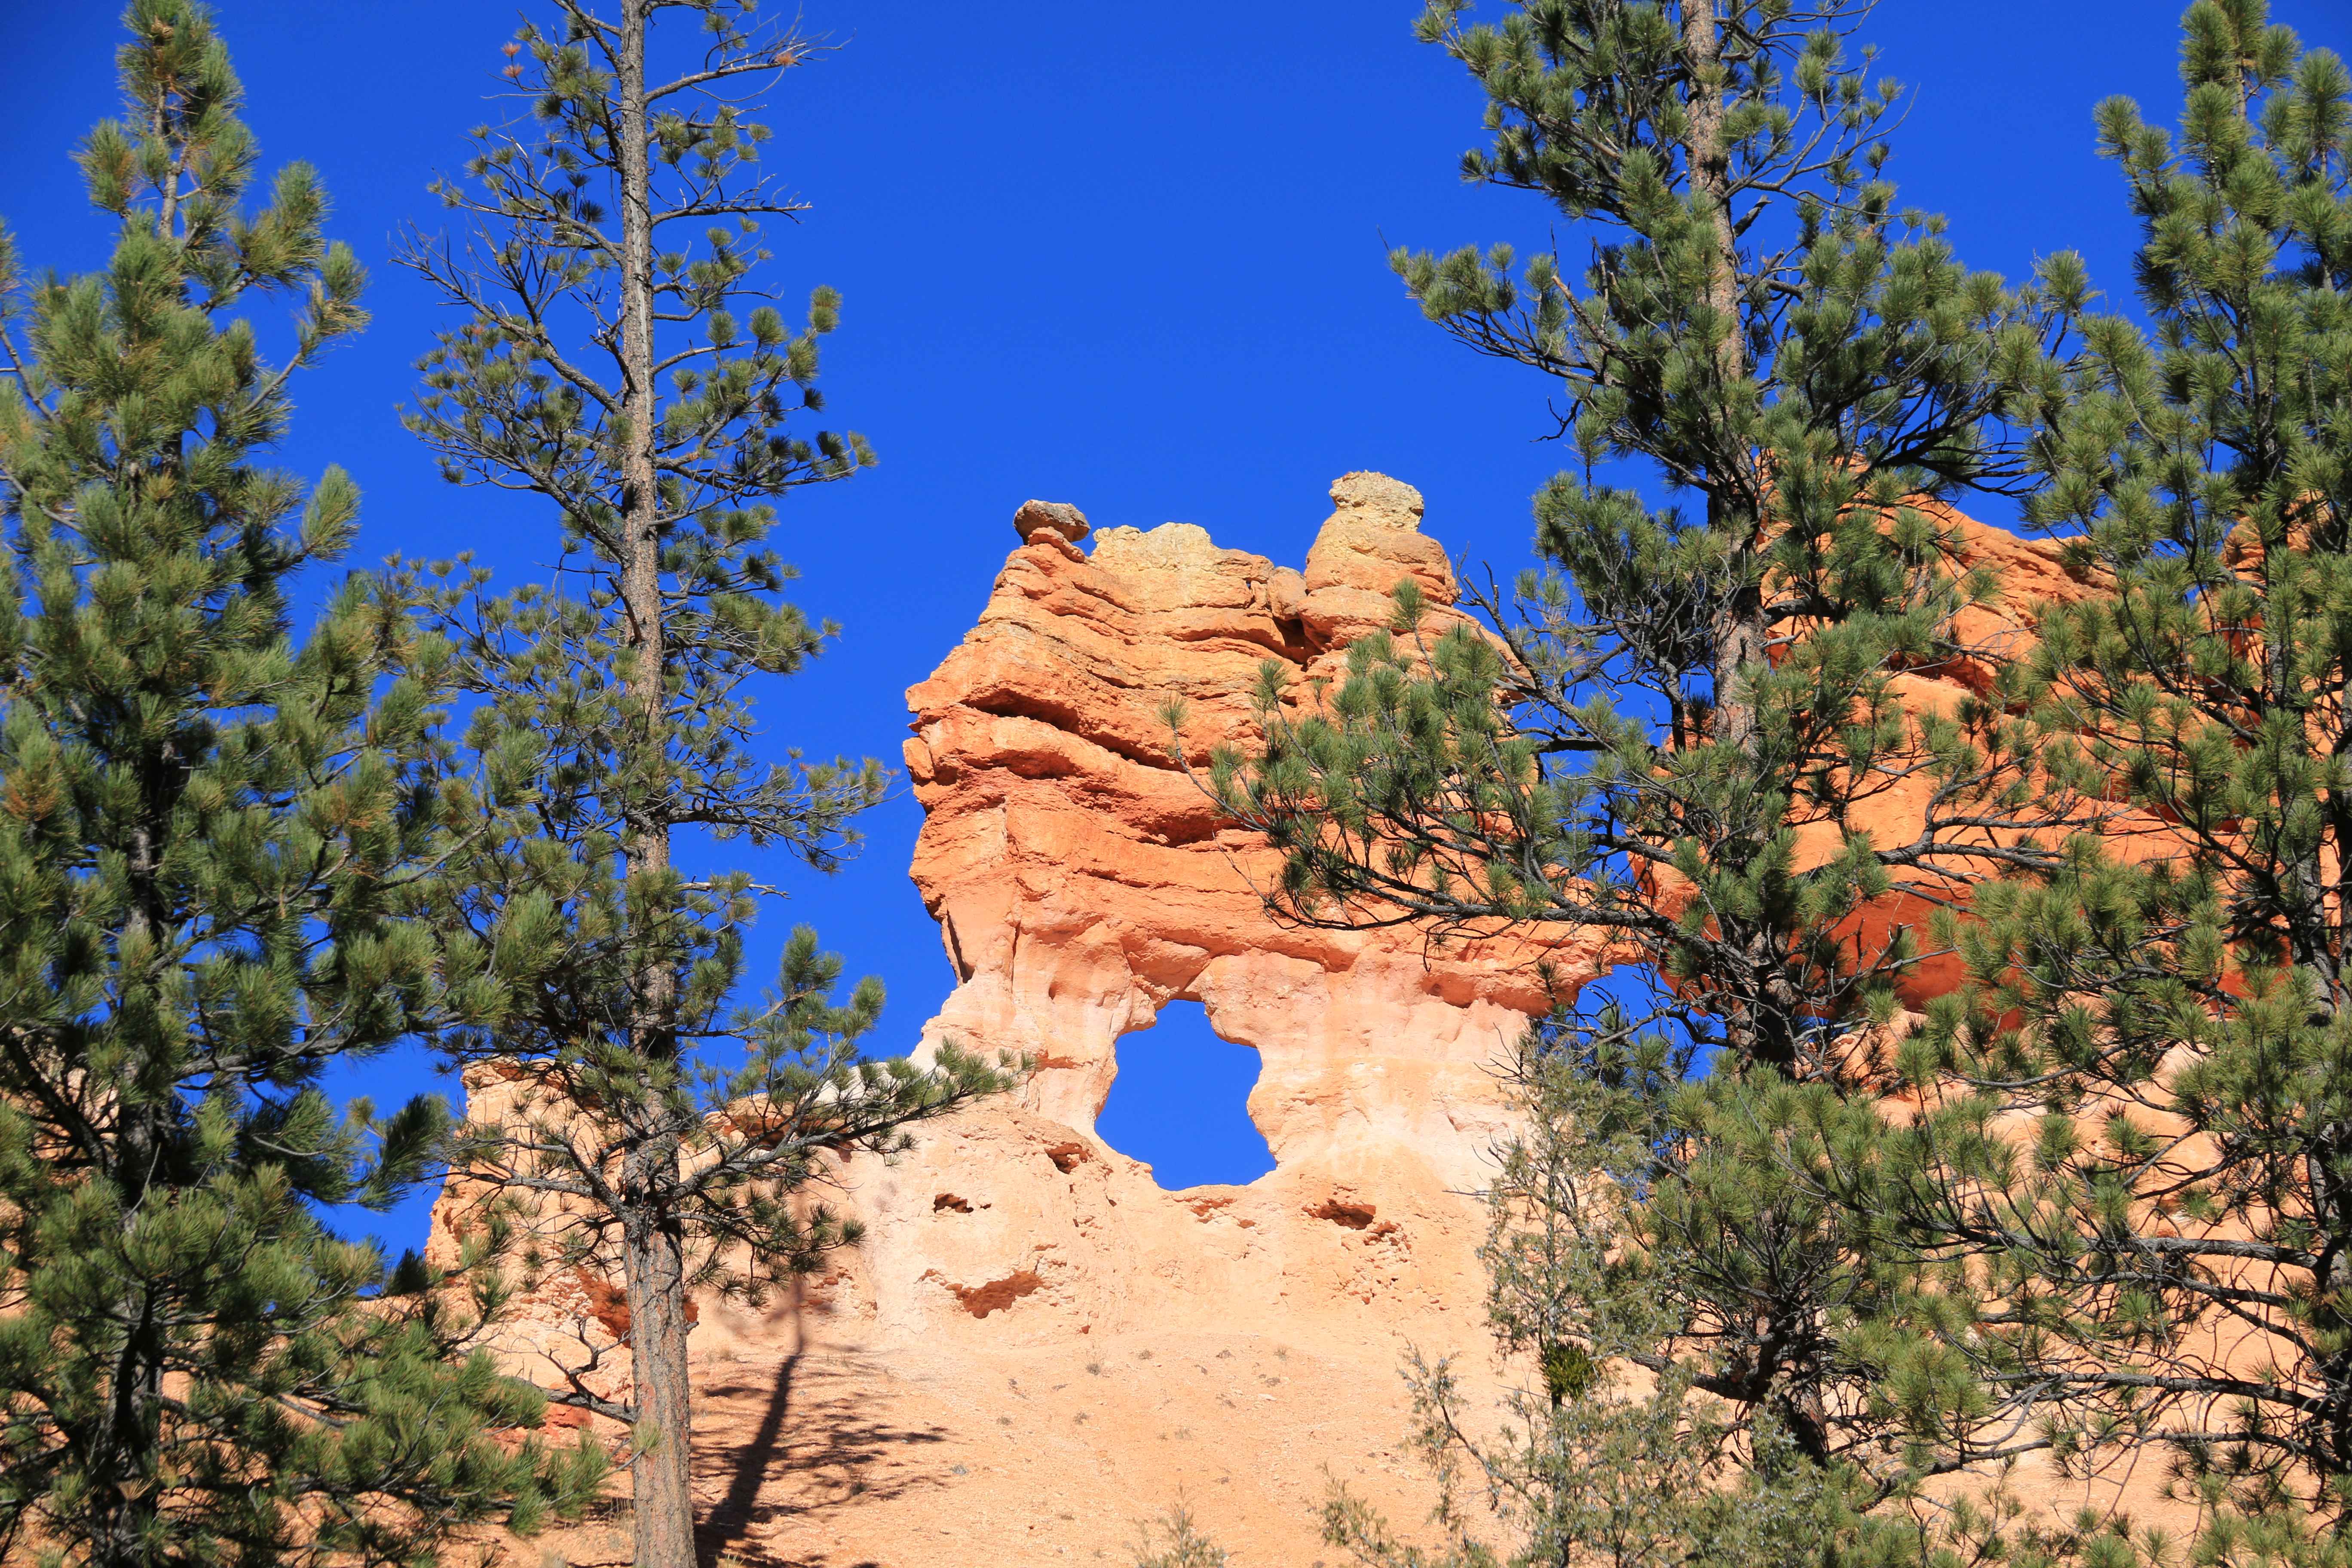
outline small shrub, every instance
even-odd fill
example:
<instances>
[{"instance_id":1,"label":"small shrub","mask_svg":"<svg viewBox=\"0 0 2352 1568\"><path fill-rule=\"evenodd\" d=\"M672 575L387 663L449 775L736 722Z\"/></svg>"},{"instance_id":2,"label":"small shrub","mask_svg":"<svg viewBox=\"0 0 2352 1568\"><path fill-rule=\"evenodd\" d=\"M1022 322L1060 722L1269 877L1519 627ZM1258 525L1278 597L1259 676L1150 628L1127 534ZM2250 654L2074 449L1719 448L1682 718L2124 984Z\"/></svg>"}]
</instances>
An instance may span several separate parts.
<instances>
[{"instance_id":1,"label":"small shrub","mask_svg":"<svg viewBox=\"0 0 2352 1568\"><path fill-rule=\"evenodd\" d=\"M1142 1525L1142 1540L1138 1543L1135 1568L1226 1568L1230 1559L1225 1552L1196 1529L1188 1509L1180 1505L1160 1520Z\"/></svg>"}]
</instances>

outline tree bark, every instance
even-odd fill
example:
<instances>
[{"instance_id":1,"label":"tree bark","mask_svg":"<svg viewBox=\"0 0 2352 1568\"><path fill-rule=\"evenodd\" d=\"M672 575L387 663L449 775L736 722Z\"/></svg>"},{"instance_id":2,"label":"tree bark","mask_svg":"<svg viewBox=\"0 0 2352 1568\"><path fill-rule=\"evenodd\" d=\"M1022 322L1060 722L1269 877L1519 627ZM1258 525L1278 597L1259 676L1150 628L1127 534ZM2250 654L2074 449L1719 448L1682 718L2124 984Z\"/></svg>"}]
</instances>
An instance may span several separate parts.
<instances>
[{"instance_id":1,"label":"tree bark","mask_svg":"<svg viewBox=\"0 0 2352 1568\"><path fill-rule=\"evenodd\" d=\"M1753 574L1762 523L1752 498L1758 482L1755 455L1730 441L1727 431L1706 480L1707 526L1719 537L1728 536L1728 554L1741 568L1712 617L1710 741L1756 759L1762 737L1755 705L1743 689L1743 672L1766 659L1769 630L1761 583ZM1685 58L1689 75L1685 153L1689 195L1705 205L1714 244L1703 298L1717 333L1712 354L1719 390L1737 385L1749 374L1739 317L1740 289L1727 149L1720 34L1714 0L1685 0L1682 22ZM1768 928L1744 932L1726 929L1720 933L1745 961L1744 993L1726 1013L1727 1043L1740 1060L1762 1060L1786 1072L1795 1068L1795 1043L1775 998L1788 989L1781 939ZM1741 825L1725 823L1727 837L1741 832Z\"/></svg>"},{"instance_id":2,"label":"tree bark","mask_svg":"<svg viewBox=\"0 0 2352 1568\"><path fill-rule=\"evenodd\" d=\"M148 1558L146 1541L157 1505L146 1477L155 1462L164 1366L164 1331L156 1320L154 1290L134 1282L113 1303L125 1336L112 1361L106 1409L89 1470L95 1497L89 1555L91 1568L135 1568ZM142 757L137 772L140 805L127 856L128 907L120 947L145 954L142 970L121 969L116 984L122 1001L139 998L152 1005L154 943L170 923L160 884L158 848L178 796L179 758L175 744L169 742ZM172 1106L138 1092L157 1073L136 1065L160 1046L152 1035L113 1090L117 1152L106 1176L115 1188L126 1245L138 1225L171 1132ZM142 478L135 462L127 470L134 487Z\"/></svg>"},{"instance_id":3,"label":"tree bark","mask_svg":"<svg viewBox=\"0 0 2352 1568\"><path fill-rule=\"evenodd\" d=\"M627 1216L624 1226L624 1263L630 1326L637 1426L631 1467L635 1527L635 1560L639 1568L695 1568L694 1512L690 1474L691 1397L688 1377L684 1241L682 1232L664 1205L645 1203ZM624 1183L628 1191L661 1190L676 1183L677 1142L658 1138L630 1157L647 1163L640 1181Z\"/></svg>"},{"instance_id":4,"label":"tree bark","mask_svg":"<svg viewBox=\"0 0 2352 1568\"><path fill-rule=\"evenodd\" d=\"M637 958L629 1024L632 1048L641 1064L637 1102L625 1118L630 1142L621 1173L621 1222L638 1431L631 1467L636 1568L695 1568L694 1509L690 1480L691 1418L683 1230L677 1214L680 1142L667 1098L676 1053L676 979L666 932L656 926L634 931ZM625 758L625 873L637 886L668 872L671 848L666 784L666 648L658 487L654 458L656 430L654 243L646 72L651 0L623 0L617 89L622 255L621 602L631 754ZM637 903L645 920L661 921L655 900Z\"/></svg>"},{"instance_id":5,"label":"tree bark","mask_svg":"<svg viewBox=\"0 0 2352 1568\"><path fill-rule=\"evenodd\" d=\"M1720 71L1720 37L1713 0L1685 0L1684 47L1690 75L1685 151L1689 194L1708 206L1714 243L1705 299L1720 335L1713 350L1719 386L1727 387L1744 379L1748 370L1739 330L1738 262L1730 205L1727 152L1723 140L1724 109ZM1738 692L1738 672L1764 658L1766 631L1760 584L1739 582L1716 616L1712 739L1753 755L1759 741L1755 709ZM1735 542L1735 557L1745 558L1759 521L1738 499L1754 481L1748 472L1717 472L1707 475L1707 511L1710 529L1745 531L1750 537ZM1749 455L1727 450L1720 456L1728 464L1746 465Z\"/></svg>"}]
</instances>

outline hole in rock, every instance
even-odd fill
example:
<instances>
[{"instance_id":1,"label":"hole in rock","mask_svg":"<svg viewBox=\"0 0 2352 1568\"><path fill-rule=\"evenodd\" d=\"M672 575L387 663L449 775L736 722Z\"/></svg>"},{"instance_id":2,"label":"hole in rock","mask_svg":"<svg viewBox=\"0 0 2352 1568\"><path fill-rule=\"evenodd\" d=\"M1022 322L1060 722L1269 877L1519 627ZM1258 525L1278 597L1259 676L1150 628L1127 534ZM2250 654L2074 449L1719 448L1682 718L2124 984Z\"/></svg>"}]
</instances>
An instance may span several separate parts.
<instances>
[{"instance_id":1,"label":"hole in rock","mask_svg":"<svg viewBox=\"0 0 2352 1568\"><path fill-rule=\"evenodd\" d=\"M1275 1163L1264 1137L1247 1115L1246 1101L1261 1066L1255 1049L1218 1038L1199 1002L1175 1000L1163 1006L1153 1027L1121 1037L1116 1046L1117 1075L1095 1130L1104 1142L1126 1155L1150 1164L1157 1185L1170 1192L1206 1184L1243 1184L1272 1171Z\"/></svg>"}]
</instances>

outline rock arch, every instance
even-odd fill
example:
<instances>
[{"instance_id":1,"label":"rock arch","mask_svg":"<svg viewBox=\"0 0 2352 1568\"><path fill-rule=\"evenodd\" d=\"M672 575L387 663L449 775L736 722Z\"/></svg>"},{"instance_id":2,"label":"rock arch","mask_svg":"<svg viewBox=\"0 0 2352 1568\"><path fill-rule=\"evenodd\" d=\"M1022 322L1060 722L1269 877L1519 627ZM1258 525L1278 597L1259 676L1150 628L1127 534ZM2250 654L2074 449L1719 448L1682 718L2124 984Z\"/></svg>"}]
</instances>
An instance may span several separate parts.
<instances>
[{"instance_id":1,"label":"rock arch","mask_svg":"<svg viewBox=\"0 0 2352 1568\"><path fill-rule=\"evenodd\" d=\"M1266 917L1254 886L1269 868L1262 847L1228 829L1170 755L1162 702L1182 700L1192 761L1219 741L1256 739L1247 697L1265 658L1328 675L1349 640L1387 624L1395 582L1412 576L1440 619L1458 599L1443 548L1421 531L1422 497L1382 475L1349 474L1301 571L1218 546L1193 524L1088 531L1075 508L1032 503L980 621L908 699L915 720L905 759L925 816L911 870L960 982L923 1039L1033 1054L1042 1068L1023 1093L922 1128L909 1154L844 1165L834 1197L869 1226L867 1243L764 1309L706 1301L697 1332L698 1473L710 1496L746 1497L741 1544L767 1561L987 1563L1119 1556L1138 1520L1187 1494L1206 1527L1250 1561L1311 1562L1327 1465L1402 1522L1421 1519L1432 1497L1424 1470L1402 1444L1412 1415L1395 1369L1405 1349L1457 1353L1475 1408L1488 1364L1476 1247L1486 1152L1508 1126L1487 1068L1540 996L1528 951L1494 945L1427 951L1413 932L1337 933L1287 929ZM1253 1110L1277 1168L1249 1186L1168 1192L1093 1135L1123 1034L1176 997L1196 999L1262 1056ZM2004 570L2013 606L2078 593L2048 548L1955 518L1971 554ZM593 1318L599 1281L562 1279L540 1296L545 1321ZM1906 702L1946 703L1971 684L1967 668L1903 677ZM1969 640L2023 635L2008 611L1970 610ZM1548 952L1570 980L1598 968L1594 946ZM477 1078L477 1114L508 1113L504 1086Z\"/></svg>"}]
</instances>

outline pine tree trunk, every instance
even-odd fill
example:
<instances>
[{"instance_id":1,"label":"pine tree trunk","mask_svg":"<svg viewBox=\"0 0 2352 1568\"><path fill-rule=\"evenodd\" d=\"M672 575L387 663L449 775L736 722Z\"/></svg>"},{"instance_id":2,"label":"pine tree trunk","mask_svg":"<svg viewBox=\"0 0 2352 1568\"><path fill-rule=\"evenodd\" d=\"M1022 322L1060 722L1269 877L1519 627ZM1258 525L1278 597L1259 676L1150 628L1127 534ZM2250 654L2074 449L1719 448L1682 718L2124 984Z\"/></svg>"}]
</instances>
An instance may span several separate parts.
<instances>
[{"instance_id":1,"label":"pine tree trunk","mask_svg":"<svg viewBox=\"0 0 2352 1568\"><path fill-rule=\"evenodd\" d=\"M152 1464L157 1434L151 1430L163 1394L163 1331L156 1321L153 1291L134 1284L113 1305L125 1335L113 1362L100 1443L89 1468L96 1487L89 1558L91 1568L142 1568L150 1555L144 1545L156 1506L150 1488L142 1484ZM159 889L157 843L174 792L167 780L177 760L168 745L160 757L149 757L140 770L141 825L131 832L128 861L130 904L124 926L124 946L142 952L167 921ZM169 1133L169 1110L122 1092L147 1075L132 1066L116 1091L117 1152L110 1177L128 1233L137 1223ZM125 996L153 991L152 976L126 972L118 979Z\"/></svg>"},{"instance_id":2,"label":"pine tree trunk","mask_svg":"<svg viewBox=\"0 0 2352 1568\"><path fill-rule=\"evenodd\" d=\"M667 1102L666 1078L676 1059L676 980L663 931L640 931L630 1041L646 1073L622 1183L625 1284L631 1311L632 1357L639 1430L632 1476L636 1568L694 1568L694 1509L690 1480L691 1429L684 1241L677 1213L680 1143ZM622 267L623 479L620 605L634 732L626 760L625 861L631 880L663 875L670 866L665 724L667 661L655 441L655 265L646 85L646 52L651 12L647 0L625 0L622 9L618 92Z\"/></svg>"},{"instance_id":3,"label":"pine tree trunk","mask_svg":"<svg viewBox=\"0 0 2352 1568\"><path fill-rule=\"evenodd\" d=\"M624 1253L638 1429L631 1468L635 1518L635 1560L639 1568L694 1568L694 1512L690 1475L691 1398L688 1377L684 1247L679 1228L650 1203L625 1221ZM659 1190L676 1180L676 1141L663 1140L631 1157L649 1163L641 1182L625 1184L632 1190Z\"/></svg>"},{"instance_id":4,"label":"pine tree trunk","mask_svg":"<svg viewBox=\"0 0 2352 1568\"><path fill-rule=\"evenodd\" d=\"M1728 387L1746 378L1748 366L1739 324L1739 289L1720 69L1720 33L1713 0L1684 0L1684 52L1690 73L1685 151L1690 195L1707 204L1715 244L1704 299L1721 332L1714 350L1718 385ZM1742 578L1715 614L1711 632L1713 704L1709 739L1754 758L1762 742L1756 707L1741 689L1742 672L1766 659L1769 631L1761 584ZM1794 1068L1795 1047L1786 1018L1778 1016L1771 997L1788 987L1776 933L1759 928L1742 940L1737 931L1719 933L1741 948L1747 972L1743 992L1725 1016L1727 1044L1738 1059L1767 1062L1785 1071ZM1718 536L1730 535L1732 558L1748 563L1759 541L1760 521L1744 498L1756 482L1753 454L1726 450L1719 455L1726 470L1707 475L1707 524Z\"/></svg>"},{"instance_id":5,"label":"pine tree trunk","mask_svg":"<svg viewBox=\"0 0 2352 1568\"><path fill-rule=\"evenodd\" d=\"M1692 77L1687 102L1688 133L1685 149L1690 193L1710 205L1715 243L1705 300L1719 324L1728 324L1714 351L1719 384L1729 386L1748 374L1743 342L1739 332L1736 238L1732 226L1727 154L1723 140L1724 110L1719 75L1720 37L1712 0L1685 0L1684 47ZM1714 634L1714 740L1752 753L1758 740L1755 709L1738 693L1738 672L1765 657L1765 629L1760 586L1743 583L1717 613ZM1748 473L1709 474L1707 503L1710 528L1754 531L1756 521L1733 499L1754 481ZM1743 555L1753 539L1738 540L1735 550ZM1747 454L1726 454L1726 461L1747 462Z\"/></svg>"},{"instance_id":6,"label":"pine tree trunk","mask_svg":"<svg viewBox=\"0 0 2352 1568\"><path fill-rule=\"evenodd\" d=\"M138 1484L145 1469L151 1440L146 1424L162 1394L161 1358L152 1296L143 1290L120 1306L129 1328L121 1352L115 1359L106 1428L106 1447L93 1467L105 1495L94 1505L88 1562L91 1568L144 1568L149 1555L143 1545L155 1506L147 1489Z\"/></svg>"}]
</instances>

